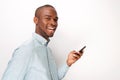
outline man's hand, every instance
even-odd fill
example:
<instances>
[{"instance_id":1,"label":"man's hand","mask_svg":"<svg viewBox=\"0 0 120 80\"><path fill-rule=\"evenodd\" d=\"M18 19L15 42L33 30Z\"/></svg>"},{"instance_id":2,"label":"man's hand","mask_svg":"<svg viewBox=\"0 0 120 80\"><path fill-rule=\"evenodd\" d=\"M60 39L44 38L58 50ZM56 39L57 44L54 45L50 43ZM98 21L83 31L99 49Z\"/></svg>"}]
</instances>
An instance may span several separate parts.
<instances>
[{"instance_id":1,"label":"man's hand","mask_svg":"<svg viewBox=\"0 0 120 80\"><path fill-rule=\"evenodd\" d=\"M67 63L67 64L69 67L74 63L82 56L83 52L84 51L80 52L81 51L77 52L74 50L75 51L71 51L68 56Z\"/></svg>"}]
</instances>

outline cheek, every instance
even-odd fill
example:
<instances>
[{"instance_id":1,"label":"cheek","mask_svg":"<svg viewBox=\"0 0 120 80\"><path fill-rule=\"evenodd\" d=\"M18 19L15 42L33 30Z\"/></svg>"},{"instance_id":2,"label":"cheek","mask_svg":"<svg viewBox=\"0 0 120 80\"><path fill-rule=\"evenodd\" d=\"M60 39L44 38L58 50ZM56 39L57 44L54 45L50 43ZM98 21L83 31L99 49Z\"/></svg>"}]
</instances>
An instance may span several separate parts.
<instances>
[{"instance_id":1,"label":"cheek","mask_svg":"<svg viewBox=\"0 0 120 80\"><path fill-rule=\"evenodd\" d=\"M42 21L40 24L41 27L46 28L47 28L47 24L49 24L45 21Z\"/></svg>"},{"instance_id":2,"label":"cheek","mask_svg":"<svg viewBox=\"0 0 120 80\"><path fill-rule=\"evenodd\" d=\"M46 27L43 25L39 26L39 28L40 28L42 32L46 32Z\"/></svg>"},{"instance_id":3,"label":"cheek","mask_svg":"<svg viewBox=\"0 0 120 80\"><path fill-rule=\"evenodd\" d=\"M44 21L39 21L38 25L39 24L38 26L42 29L45 29L47 25L48 24Z\"/></svg>"}]
</instances>

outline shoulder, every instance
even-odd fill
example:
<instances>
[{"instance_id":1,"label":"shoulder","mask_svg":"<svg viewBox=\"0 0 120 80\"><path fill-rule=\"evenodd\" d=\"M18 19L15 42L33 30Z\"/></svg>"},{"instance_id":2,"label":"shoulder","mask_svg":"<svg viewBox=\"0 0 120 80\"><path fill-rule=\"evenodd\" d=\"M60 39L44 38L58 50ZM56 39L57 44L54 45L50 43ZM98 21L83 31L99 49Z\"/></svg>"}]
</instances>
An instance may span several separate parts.
<instances>
[{"instance_id":1,"label":"shoulder","mask_svg":"<svg viewBox=\"0 0 120 80\"><path fill-rule=\"evenodd\" d=\"M30 39L26 41L21 45L14 50L13 56L18 56L16 55L23 56L27 56L32 55L32 51L34 48L34 44L32 39Z\"/></svg>"}]
</instances>

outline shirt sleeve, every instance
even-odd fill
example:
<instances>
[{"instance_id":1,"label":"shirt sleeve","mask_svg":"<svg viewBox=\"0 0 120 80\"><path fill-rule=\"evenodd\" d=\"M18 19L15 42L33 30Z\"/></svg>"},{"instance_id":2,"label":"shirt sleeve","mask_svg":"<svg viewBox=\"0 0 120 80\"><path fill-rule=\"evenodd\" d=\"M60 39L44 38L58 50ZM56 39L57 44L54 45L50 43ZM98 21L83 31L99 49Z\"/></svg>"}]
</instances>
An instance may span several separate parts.
<instances>
[{"instance_id":1,"label":"shirt sleeve","mask_svg":"<svg viewBox=\"0 0 120 80\"><path fill-rule=\"evenodd\" d=\"M27 55L23 49L16 49L13 54L12 58L9 62L6 70L4 73L3 78L2 76L2 80L23 80L24 76L26 72L29 60L29 56Z\"/></svg>"},{"instance_id":2,"label":"shirt sleeve","mask_svg":"<svg viewBox=\"0 0 120 80\"><path fill-rule=\"evenodd\" d=\"M64 77L67 72L69 68L69 67L65 62L62 67L58 69L58 75L60 80L63 78L64 78Z\"/></svg>"}]
</instances>

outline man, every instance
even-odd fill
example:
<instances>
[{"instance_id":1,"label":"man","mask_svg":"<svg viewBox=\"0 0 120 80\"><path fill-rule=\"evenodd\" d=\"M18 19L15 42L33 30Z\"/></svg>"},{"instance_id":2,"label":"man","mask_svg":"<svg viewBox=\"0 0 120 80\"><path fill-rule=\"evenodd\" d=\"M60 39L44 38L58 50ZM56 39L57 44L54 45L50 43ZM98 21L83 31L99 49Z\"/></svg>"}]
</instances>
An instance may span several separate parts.
<instances>
[{"instance_id":1,"label":"man","mask_svg":"<svg viewBox=\"0 0 120 80\"><path fill-rule=\"evenodd\" d=\"M15 50L11 60L10 60L7 68L2 78L2 80L61 80L64 76L70 66L80 58L83 52L81 52L71 51L68 56L68 58L66 61L66 62L61 69L57 69L56 64L52 55L52 53L49 47L47 46L49 41L50 41L49 38L53 36L56 29L58 25L57 20L58 22L58 18L57 13L54 7L50 5L45 5L36 9L34 20L35 25L36 23L35 34L34 32L31 40L27 41L22 45Z\"/></svg>"}]
</instances>

